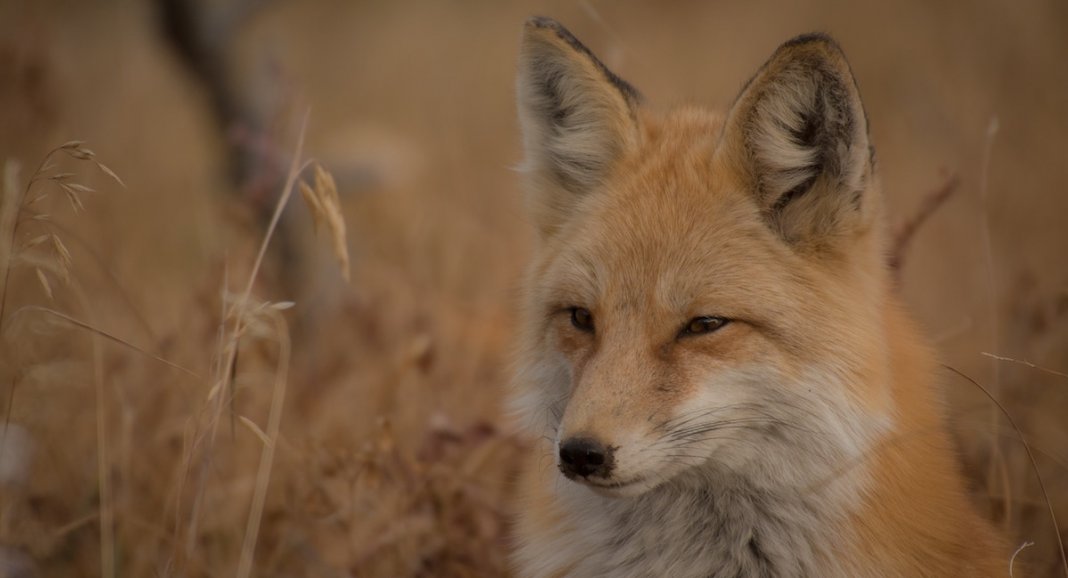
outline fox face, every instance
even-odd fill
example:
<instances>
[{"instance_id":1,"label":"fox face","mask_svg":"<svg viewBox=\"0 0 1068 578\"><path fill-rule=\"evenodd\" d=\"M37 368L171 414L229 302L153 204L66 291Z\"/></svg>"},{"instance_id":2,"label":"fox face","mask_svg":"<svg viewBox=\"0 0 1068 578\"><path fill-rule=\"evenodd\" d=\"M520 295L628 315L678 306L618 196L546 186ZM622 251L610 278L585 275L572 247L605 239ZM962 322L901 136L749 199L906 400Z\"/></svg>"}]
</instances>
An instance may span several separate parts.
<instances>
[{"instance_id":1,"label":"fox face","mask_svg":"<svg viewBox=\"0 0 1068 578\"><path fill-rule=\"evenodd\" d=\"M824 36L803 36L782 46L748 83L725 114L687 108L657 114L644 108L637 90L614 74L567 31L549 19L529 21L521 45L517 89L526 156L523 170L539 242L526 283L521 360L516 384L518 409L531 428L548 441L561 475L607 497L635 497L667 484L706 484L710 476L739 476L758 486L797 488L816 483L857 461L893 422L884 339L884 288L887 284L879 194L865 116L854 79L838 45Z\"/></svg>"}]
</instances>

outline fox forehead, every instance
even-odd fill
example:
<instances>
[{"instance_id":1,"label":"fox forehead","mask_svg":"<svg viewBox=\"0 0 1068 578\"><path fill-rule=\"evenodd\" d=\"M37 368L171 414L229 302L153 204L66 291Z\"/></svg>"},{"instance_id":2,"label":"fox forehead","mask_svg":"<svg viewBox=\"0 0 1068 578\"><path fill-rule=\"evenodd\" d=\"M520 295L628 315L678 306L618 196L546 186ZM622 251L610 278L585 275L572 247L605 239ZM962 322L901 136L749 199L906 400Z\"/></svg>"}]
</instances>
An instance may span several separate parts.
<instances>
[{"instance_id":1,"label":"fox forehead","mask_svg":"<svg viewBox=\"0 0 1068 578\"><path fill-rule=\"evenodd\" d=\"M643 133L640 146L618 162L601 186L576 204L571 217L544 248L537 270L544 300L549 307L575 306L650 309L683 314L747 315L754 291L783 285L792 255L767 228L753 199L737 184L730 167L715 163L715 150L722 124L721 116L694 109L680 109L661 116L642 111L641 122Z\"/></svg>"}]
</instances>

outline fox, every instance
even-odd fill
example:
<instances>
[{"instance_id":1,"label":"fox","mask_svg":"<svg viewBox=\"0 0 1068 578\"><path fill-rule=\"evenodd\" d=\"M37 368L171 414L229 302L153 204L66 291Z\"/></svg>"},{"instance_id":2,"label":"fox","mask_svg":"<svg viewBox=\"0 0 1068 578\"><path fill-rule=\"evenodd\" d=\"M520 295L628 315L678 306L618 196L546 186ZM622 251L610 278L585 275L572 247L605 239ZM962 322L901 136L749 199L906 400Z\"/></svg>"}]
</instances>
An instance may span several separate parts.
<instances>
[{"instance_id":1,"label":"fox","mask_svg":"<svg viewBox=\"0 0 1068 578\"><path fill-rule=\"evenodd\" d=\"M522 287L516 369L509 398L533 447L518 480L512 567L521 578L671 578L1008 576L1007 543L974 502L956 455L939 386L937 358L903 308L890 271L880 181L859 88L841 47L827 34L804 34L781 44L722 113L688 105L657 111L564 27L550 18L533 17L523 27L518 59L517 104L524 156L520 168L535 245Z\"/></svg>"}]
</instances>

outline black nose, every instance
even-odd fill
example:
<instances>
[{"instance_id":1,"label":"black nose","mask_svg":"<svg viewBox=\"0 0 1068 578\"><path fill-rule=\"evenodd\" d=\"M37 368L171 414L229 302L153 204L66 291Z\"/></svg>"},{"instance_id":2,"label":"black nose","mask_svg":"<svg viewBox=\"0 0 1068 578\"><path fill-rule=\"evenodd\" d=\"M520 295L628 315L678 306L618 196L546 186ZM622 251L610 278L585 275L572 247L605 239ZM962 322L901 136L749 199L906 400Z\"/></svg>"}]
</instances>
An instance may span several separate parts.
<instances>
[{"instance_id":1,"label":"black nose","mask_svg":"<svg viewBox=\"0 0 1068 578\"><path fill-rule=\"evenodd\" d=\"M595 440L588 438L570 438L561 443L559 452L561 472L570 477L578 476L587 477L592 475L607 476L612 467L612 448L606 446Z\"/></svg>"}]
</instances>

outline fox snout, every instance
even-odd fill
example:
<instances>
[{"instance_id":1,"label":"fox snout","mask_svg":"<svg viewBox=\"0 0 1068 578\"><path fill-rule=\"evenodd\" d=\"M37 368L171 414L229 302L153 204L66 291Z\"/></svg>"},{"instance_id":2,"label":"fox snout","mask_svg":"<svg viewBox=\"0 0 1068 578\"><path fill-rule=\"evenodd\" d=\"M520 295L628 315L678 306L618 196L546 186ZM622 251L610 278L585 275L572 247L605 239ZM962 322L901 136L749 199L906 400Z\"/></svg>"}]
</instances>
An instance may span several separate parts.
<instances>
[{"instance_id":1,"label":"fox snout","mask_svg":"<svg viewBox=\"0 0 1068 578\"><path fill-rule=\"evenodd\" d=\"M595 476L605 478L609 477L614 465L614 448L594 439L586 437L571 437L560 444L558 465L562 473L569 478Z\"/></svg>"}]
</instances>

